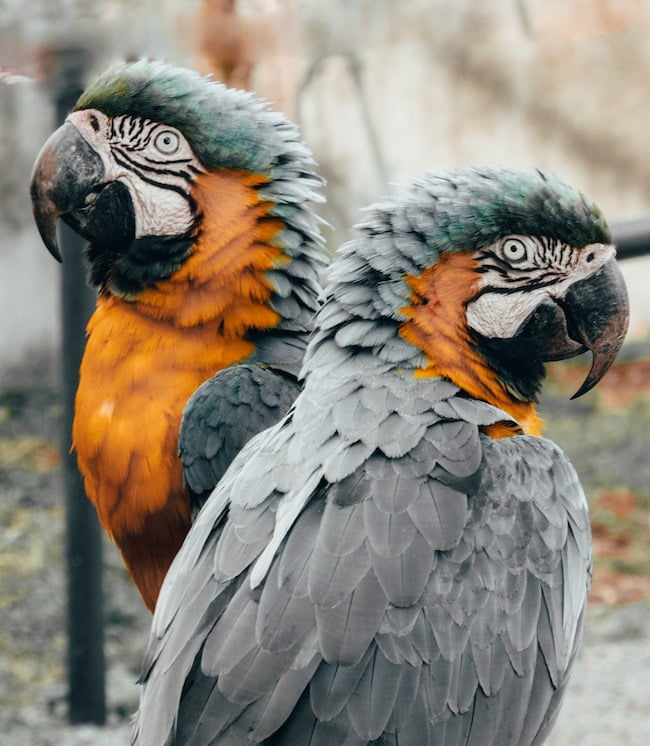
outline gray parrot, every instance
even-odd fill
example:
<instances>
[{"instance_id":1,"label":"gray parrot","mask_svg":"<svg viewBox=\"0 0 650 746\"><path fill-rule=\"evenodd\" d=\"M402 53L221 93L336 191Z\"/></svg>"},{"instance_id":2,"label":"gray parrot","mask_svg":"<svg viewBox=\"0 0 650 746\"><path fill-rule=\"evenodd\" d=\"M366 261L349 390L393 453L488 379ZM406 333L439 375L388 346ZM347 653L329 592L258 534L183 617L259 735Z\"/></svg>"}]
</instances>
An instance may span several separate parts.
<instances>
[{"instance_id":1,"label":"gray parrot","mask_svg":"<svg viewBox=\"0 0 650 746\"><path fill-rule=\"evenodd\" d=\"M141 702L133 740L140 746L182 745L391 746L526 746L543 743L555 720L580 643L591 571L590 531L586 500L575 471L561 449L541 436L535 405L546 363L591 351L593 365L576 396L592 388L612 364L627 330L628 300L608 226L595 204L552 175L485 167L428 174L413 183L407 195L370 207L333 266L303 367L304 388L283 420L253 438L238 454L198 516L163 585L143 666Z\"/></svg>"}]
</instances>

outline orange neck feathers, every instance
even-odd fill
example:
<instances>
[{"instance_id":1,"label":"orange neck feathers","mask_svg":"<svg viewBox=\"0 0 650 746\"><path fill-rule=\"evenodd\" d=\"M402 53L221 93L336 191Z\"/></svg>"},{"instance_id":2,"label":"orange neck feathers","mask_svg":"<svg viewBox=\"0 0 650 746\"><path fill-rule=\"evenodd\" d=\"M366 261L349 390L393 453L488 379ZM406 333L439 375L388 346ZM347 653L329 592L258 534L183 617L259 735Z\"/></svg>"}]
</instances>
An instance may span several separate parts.
<instances>
[{"instance_id":1,"label":"orange neck feathers","mask_svg":"<svg viewBox=\"0 0 650 746\"><path fill-rule=\"evenodd\" d=\"M88 495L95 505L101 522L120 547L127 566L148 607L153 610L164 575L191 525L191 508L177 452L178 434L183 406L191 394L215 372L249 357L254 345L244 337L248 330L272 328L281 320L269 305L272 288L263 274L287 260L283 252L269 243L285 225L267 214L273 203L260 201L255 186L265 182L265 177L223 170L198 176L192 194L203 216L200 232L188 260L169 278L158 282L132 298L123 298L107 293L101 295L88 327L88 340L81 368L72 438Z\"/></svg>"},{"instance_id":2,"label":"orange neck feathers","mask_svg":"<svg viewBox=\"0 0 650 746\"><path fill-rule=\"evenodd\" d=\"M412 304L401 311L408 319L400 328L401 337L425 352L427 364L414 372L416 377L445 377L472 396L499 407L512 416L520 424L522 433L540 435L542 424L533 404L515 399L500 381L485 359L473 347L465 322L465 308L478 278L475 272L476 261L467 253L444 254L436 265L425 270L421 275L408 277L407 281L412 289ZM485 429L493 438L514 434L512 429L505 424ZM463 350L462 356L457 355L459 348Z\"/></svg>"}]
</instances>

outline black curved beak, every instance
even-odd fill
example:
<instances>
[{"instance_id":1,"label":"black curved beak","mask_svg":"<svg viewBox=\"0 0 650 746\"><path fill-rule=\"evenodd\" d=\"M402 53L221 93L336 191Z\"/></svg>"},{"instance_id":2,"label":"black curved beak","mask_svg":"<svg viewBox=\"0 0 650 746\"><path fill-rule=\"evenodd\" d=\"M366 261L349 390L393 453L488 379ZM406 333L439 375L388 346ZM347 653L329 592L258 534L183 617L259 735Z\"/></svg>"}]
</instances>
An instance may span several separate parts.
<instances>
[{"instance_id":1,"label":"black curved beak","mask_svg":"<svg viewBox=\"0 0 650 746\"><path fill-rule=\"evenodd\" d=\"M572 285L562 299L549 299L538 306L515 336L520 352L525 355L546 362L572 358L589 350L592 354L592 364L586 379L572 398L576 398L586 393L598 383L613 363L623 343L628 326L629 314L629 301L623 276L615 260L611 259L593 275Z\"/></svg>"},{"instance_id":2,"label":"black curved beak","mask_svg":"<svg viewBox=\"0 0 650 746\"><path fill-rule=\"evenodd\" d=\"M578 390L571 398L575 399L592 389L602 378L613 363L622 345L628 328L629 316L629 303L627 291L621 271L615 260L611 259L592 277L574 284L567 293L563 302L569 325L569 330L592 354L592 364L586 379Z\"/></svg>"},{"instance_id":3,"label":"black curved beak","mask_svg":"<svg viewBox=\"0 0 650 746\"><path fill-rule=\"evenodd\" d=\"M56 227L58 219L85 208L95 199L102 186L104 175L104 167L100 157L86 141L72 123L66 122L50 136L39 153L32 172L30 191L34 216L41 237L48 250L57 261L62 261L56 235Z\"/></svg>"}]
</instances>

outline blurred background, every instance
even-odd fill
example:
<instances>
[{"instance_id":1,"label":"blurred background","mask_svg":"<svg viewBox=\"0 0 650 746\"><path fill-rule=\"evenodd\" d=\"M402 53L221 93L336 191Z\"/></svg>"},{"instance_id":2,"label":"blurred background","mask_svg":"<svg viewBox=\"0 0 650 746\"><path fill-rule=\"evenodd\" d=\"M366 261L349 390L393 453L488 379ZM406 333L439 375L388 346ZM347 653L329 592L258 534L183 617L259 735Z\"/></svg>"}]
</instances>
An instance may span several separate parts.
<instances>
[{"instance_id":1,"label":"blurred background","mask_svg":"<svg viewBox=\"0 0 650 746\"><path fill-rule=\"evenodd\" d=\"M611 222L650 216L650 158L646 141L650 127L650 2L646 0L328 0L25 0L0 0L0 731L6 744L113 744L128 742L128 720L138 703L135 680L150 621L111 544L106 546L104 610L107 674L107 719L105 728L66 725L64 514L61 462L61 269L44 250L32 221L28 192L31 167L42 144L55 127L62 86L73 80L85 85L114 60L149 57L197 68L235 86L252 89L298 122L328 184L324 214L331 251L347 239L360 209L426 170L482 163L552 170L595 200ZM650 257L621 262L631 295L631 330L619 361L594 393L568 403L586 363L553 364L543 410L548 434L571 456L591 500L596 566L586 641L552 744L631 745L650 743L650 604Z\"/></svg>"}]
</instances>

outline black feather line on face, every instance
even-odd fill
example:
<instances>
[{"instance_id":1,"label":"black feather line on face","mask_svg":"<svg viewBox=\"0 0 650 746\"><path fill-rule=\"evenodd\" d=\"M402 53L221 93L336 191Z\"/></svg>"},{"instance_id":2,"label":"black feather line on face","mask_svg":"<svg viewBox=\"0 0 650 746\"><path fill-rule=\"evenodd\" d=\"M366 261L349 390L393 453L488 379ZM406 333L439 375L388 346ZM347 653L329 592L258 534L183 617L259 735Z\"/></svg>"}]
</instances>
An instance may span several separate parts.
<instances>
[{"instance_id":1,"label":"black feather line on face","mask_svg":"<svg viewBox=\"0 0 650 746\"><path fill-rule=\"evenodd\" d=\"M538 305L523 323L515 335L510 338L487 338L473 331L473 340L476 348L496 373L503 385L517 398L523 401L536 402L545 374L544 362L565 359L586 351L579 329L572 320L572 314L566 311L562 302L549 300Z\"/></svg>"},{"instance_id":2,"label":"black feather line on face","mask_svg":"<svg viewBox=\"0 0 650 746\"><path fill-rule=\"evenodd\" d=\"M85 258L89 265L89 282L101 290L109 290L118 295L134 295L157 282L169 277L177 270L190 254L191 248L200 235L200 225L203 218L192 195L177 189L187 201L193 220L192 226L182 234L159 236L154 235L135 237L136 224L133 204L128 188L119 182L113 182L104 188L93 204L86 208L67 214L63 218L72 228L90 241L85 250Z\"/></svg>"},{"instance_id":3,"label":"black feather line on face","mask_svg":"<svg viewBox=\"0 0 650 746\"><path fill-rule=\"evenodd\" d=\"M178 193L182 196L186 196L187 192L180 187L169 183L157 181L153 176L147 176L146 173L161 176L181 177L189 183L193 183L193 175L187 170L164 168L159 165L152 159L147 158L135 159L131 158L126 152L117 148L113 148L113 156L117 164L133 172L141 179L147 183L162 188L169 189ZM187 159L165 163L167 165L187 163ZM196 169L193 170L198 173Z\"/></svg>"},{"instance_id":4,"label":"black feather line on face","mask_svg":"<svg viewBox=\"0 0 650 746\"><path fill-rule=\"evenodd\" d=\"M168 278L180 267L190 254L192 245L196 242L199 234L194 228L183 235L169 236L147 236L133 239L130 243L116 250L116 246L95 242L86 248L86 257L90 265L90 283L102 289L108 289L116 295L134 295L157 282Z\"/></svg>"},{"instance_id":5,"label":"black feather line on face","mask_svg":"<svg viewBox=\"0 0 650 746\"><path fill-rule=\"evenodd\" d=\"M491 339L473 332L472 336L475 348L488 363L506 389L520 401L537 402L545 375L545 365L536 357L534 347L528 347L524 342L514 343L510 340Z\"/></svg>"}]
</instances>

